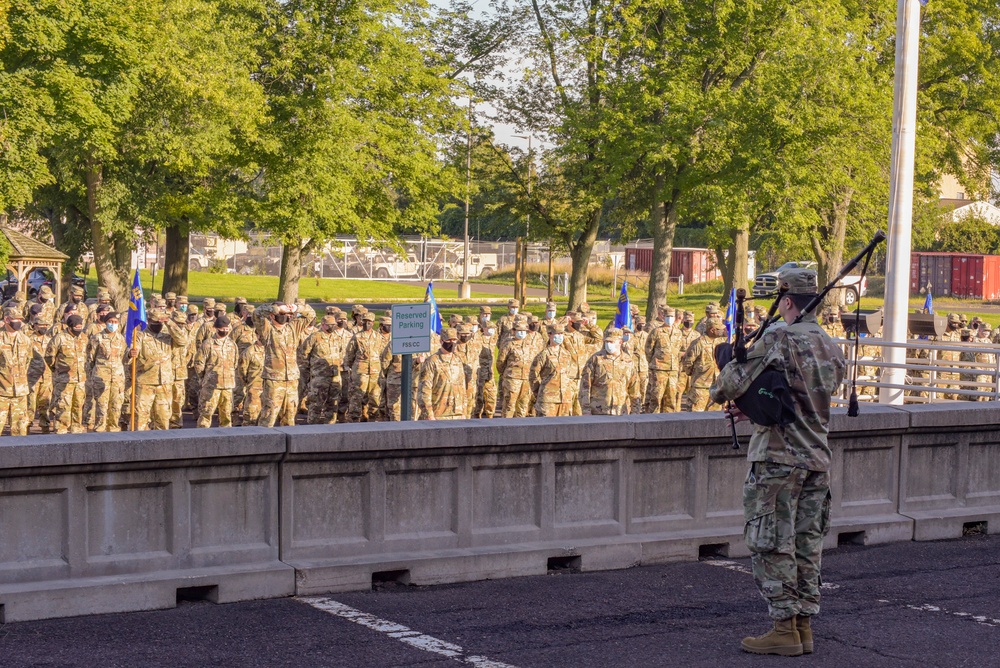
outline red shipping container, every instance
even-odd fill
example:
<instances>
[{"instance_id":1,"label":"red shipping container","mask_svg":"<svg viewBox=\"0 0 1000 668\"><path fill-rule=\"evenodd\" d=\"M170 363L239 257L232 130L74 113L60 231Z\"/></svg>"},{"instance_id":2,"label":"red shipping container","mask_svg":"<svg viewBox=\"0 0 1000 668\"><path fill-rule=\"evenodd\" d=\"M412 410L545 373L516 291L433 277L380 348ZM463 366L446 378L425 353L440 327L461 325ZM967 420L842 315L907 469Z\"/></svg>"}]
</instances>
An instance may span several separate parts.
<instances>
[{"instance_id":1,"label":"red shipping container","mask_svg":"<svg viewBox=\"0 0 1000 668\"><path fill-rule=\"evenodd\" d=\"M676 280L680 275L684 276L685 283L689 284L703 282L721 278L721 273L716 266L716 261L714 252L708 249L684 248L674 248L671 257L670 278ZM652 247L634 247L625 249L625 266L627 271L639 271L649 273L652 268Z\"/></svg>"},{"instance_id":2,"label":"red shipping container","mask_svg":"<svg viewBox=\"0 0 1000 668\"><path fill-rule=\"evenodd\" d=\"M911 253L910 290L915 294L930 282L934 296L951 296L962 298L993 300L1000 300L1000 256L960 253Z\"/></svg>"}]
</instances>

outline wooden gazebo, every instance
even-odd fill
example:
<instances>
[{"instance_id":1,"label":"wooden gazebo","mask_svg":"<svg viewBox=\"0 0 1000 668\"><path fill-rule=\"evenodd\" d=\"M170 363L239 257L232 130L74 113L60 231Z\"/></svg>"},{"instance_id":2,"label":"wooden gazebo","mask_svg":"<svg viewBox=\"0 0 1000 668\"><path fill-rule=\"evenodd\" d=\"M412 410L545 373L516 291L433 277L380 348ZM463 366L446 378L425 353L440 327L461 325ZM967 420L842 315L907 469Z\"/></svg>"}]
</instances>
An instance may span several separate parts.
<instances>
[{"instance_id":1,"label":"wooden gazebo","mask_svg":"<svg viewBox=\"0 0 1000 668\"><path fill-rule=\"evenodd\" d=\"M0 231L9 243L11 250L8 260L7 268L16 278L18 282L18 289L27 295L29 291L28 282L29 275L33 269L40 268L48 269L52 272L55 283L54 290L56 304L61 301L62 289L61 280L63 263L68 260L69 256L26 235L4 226L0 226Z\"/></svg>"}]
</instances>

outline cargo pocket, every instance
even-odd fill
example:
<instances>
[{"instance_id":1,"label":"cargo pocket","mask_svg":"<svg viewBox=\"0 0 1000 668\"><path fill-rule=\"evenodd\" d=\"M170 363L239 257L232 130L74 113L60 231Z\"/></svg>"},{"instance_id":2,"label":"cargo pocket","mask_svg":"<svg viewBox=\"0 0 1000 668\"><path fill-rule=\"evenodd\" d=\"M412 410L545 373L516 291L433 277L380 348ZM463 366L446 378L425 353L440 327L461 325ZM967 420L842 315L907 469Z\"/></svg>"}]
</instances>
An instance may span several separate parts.
<instances>
[{"instance_id":1,"label":"cargo pocket","mask_svg":"<svg viewBox=\"0 0 1000 668\"><path fill-rule=\"evenodd\" d=\"M828 491L822 504L821 517L821 535L825 537L828 533L830 528L831 504L831 492Z\"/></svg>"},{"instance_id":2,"label":"cargo pocket","mask_svg":"<svg viewBox=\"0 0 1000 668\"><path fill-rule=\"evenodd\" d=\"M744 539L749 550L754 553L767 553L775 551L778 547L779 540L775 513L777 497L787 473L784 475L763 463L754 463L744 486L744 508L745 518Z\"/></svg>"}]
</instances>

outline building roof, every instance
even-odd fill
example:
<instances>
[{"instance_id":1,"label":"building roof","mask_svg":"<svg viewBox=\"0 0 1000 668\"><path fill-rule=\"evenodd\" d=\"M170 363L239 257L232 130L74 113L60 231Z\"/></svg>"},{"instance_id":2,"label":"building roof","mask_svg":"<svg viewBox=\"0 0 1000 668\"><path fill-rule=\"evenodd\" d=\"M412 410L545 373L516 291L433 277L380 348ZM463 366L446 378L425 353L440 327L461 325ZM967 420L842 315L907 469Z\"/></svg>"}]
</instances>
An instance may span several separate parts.
<instances>
[{"instance_id":1,"label":"building roof","mask_svg":"<svg viewBox=\"0 0 1000 668\"><path fill-rule=\"evenodd\" d=\"M9 260L29 259L59 261L68 261L69 256L28 236L7 227L0 227L0 231L11 245L12 250L9 256Z\"/></svg>"},{"instance_id":2,"label":"building roof","mask_svg":"<svg viewBox=\"0 0 1000 668\"><path fill-rule=\"evenodd\" d=\"M949 215L952 221L956 222L970 216L978 217L996 226L1000 226L1000 208L988 202L972 201L951 211Z\"/></svg>"}]
</instances>

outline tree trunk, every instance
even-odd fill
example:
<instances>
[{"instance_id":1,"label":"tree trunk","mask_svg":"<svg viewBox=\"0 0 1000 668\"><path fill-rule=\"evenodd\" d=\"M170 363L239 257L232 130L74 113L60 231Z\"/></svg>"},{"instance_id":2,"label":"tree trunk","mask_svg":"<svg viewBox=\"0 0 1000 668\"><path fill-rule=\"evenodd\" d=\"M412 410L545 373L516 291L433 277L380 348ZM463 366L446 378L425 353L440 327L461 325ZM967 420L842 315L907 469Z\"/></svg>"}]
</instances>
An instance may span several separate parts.
<instances>
[{"instance_id":1,"label":"tree trunk","mask_svg":"<svg viewBox=\"0 0 1000 668\"><path fill-rule=\"evenodd\" d=\"M727 305L731 291L734 286L734 280L735 254L733 245L726 248L717 245L714 249L718 269L722 275L723 284L723 288L719 306Z\"/></svg>"},{"instance_id":2,"label":"tree trunk","mask_svg":"<svg viewBox=\"0 0 1000 668\"><path fill-rule=\"evenodd\" d=\"M568 310L577 310L581 304L587 300L587 294L589 267L590 259L596 240L603 210L603 206L591 214L587 227L574 243L570 243L571 269Z\"/></svg>"},{"instance_id":3,"label":"tree trunk","mask_svg":"<svg viewBox=\"0 0 1000 668\"><path fill-rule=\"evenodd\" d=\"M848 215L853 196L854 189L849 187L836 190L833 194L830 208L819 212L823 223L812 237L812 248L818 264L817 272L821 289L836 277L843 265L843 257ZM828 293L824 306L839 306L845 304L845 291L837 289Z\"/></svg>"},{"instance_id":4,"label":"tree trunk","mask_svg":"<svg viewBox=\"0 0 1000 668\"><path fill-rule=\"evenodd\" d=\"M166 235L163 274L162 289L163 293L174 292L179 295L186 295L188 290L189 248L190 229L185 223L177 223L167 227L165 231Z\"/></svg>"},{"instance_id":5,"label":"tree trunk","mask_svg":"<svg viewBox=\"0 0 1000 668\"><path fill-rule=\"evenodd\" d=\"M751 295L750 288L750 278L748 273L749 257L749 230L741 228L734 231L734 247L730 250L733 267L733 279L731 284L734 289L744 289L749 297Z\"/></svg>"},{"instance_id":6,"label":"tree trunk","mask_svg":"<svg viewBox=\"0 0 1000 668\"><path fill-rule=\"evenodd\" d=\"M652 318L656 313L656 305L665 303L669 281L674 234L677 224L678 213L676 203L678 191L674 189L670 201L660 199L665 182L664 178L658 175L655 183L651 227L653 242L652 260L647 307L647 317Z\"/></svg>"},{"instance_id":7,"label":"tree trunk","mask_svg":"<svg viewBox=\"0 0 1000 668\"><path fill-rule=\"evenodd\" d=\"M127 310L129 302L129 287L116 268L118 259L116 255L116 245L112 237L106 230L100 214L97 202L98 194L102 184L102 166L92 160L87 166L85 177L88 211L90 222L95 265L99 285L106 287L109 291L116 309L120 311Z\"/></svg>"},{"instance_id":8,"label":"tree trunk","mask_svg":"<svg viewBox=\"0 0 1000 668\"><path fill-rule=\"evenodd\" d=\"M284 244L282 250L282 257L279 278L278 299L287 304L294 303L299 295L299 286L301 275L301 267L302 247L301 238L297 238Z\"/></svg>"}]
</instances>

